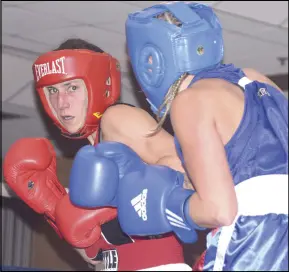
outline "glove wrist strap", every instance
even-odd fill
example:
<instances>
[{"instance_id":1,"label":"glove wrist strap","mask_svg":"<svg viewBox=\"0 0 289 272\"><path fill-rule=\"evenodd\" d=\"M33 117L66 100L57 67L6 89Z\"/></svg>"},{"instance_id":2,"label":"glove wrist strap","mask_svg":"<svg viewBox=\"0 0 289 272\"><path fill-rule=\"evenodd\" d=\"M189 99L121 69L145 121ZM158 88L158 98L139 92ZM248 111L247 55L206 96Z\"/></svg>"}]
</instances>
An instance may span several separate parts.
<instances>
[{"instance_id":1,"label":"glove wrist strap","mask_svg":"<svg viewBox=\"0 0 289 272\"><path fill-rule=\"evenodd\" d=\"M166 216L168 221L176 235L185 243L193 243L197 241L197 235L195 231L203 229L196 224L191 218L189 211L189 202L190 198L196 191L185 189L181 187L176 187L172 192L168 200L166 210Z\"/></svg>"},{"instance_id":2,"label":"glove wrist strap","mask_svg":"<svg viewBox=\"0 0 289 272\"><path fill-rule=\"evenodd\" d=\"M190 197L186 199L184 205L184 216L187 223L190 227L196 230L204 230L207 228L201 227L194 222L190 215L190 210L189 212L190 204ZM194 193L196 192L194 191L193 191Z\"/></svg>"}]
</instances>

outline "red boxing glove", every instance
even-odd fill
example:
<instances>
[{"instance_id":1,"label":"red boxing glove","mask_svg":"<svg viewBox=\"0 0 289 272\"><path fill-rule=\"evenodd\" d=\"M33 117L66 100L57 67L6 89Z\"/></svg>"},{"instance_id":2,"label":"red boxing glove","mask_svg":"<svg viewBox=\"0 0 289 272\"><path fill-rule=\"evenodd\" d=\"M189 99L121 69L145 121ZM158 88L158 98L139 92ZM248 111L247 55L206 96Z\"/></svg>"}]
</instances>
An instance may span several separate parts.
<instances>
[{"instance_id":1,"label":"red boxing glove","mask_svg":"<svg viewBox=\"0 0 289 272\"><path fill-rule=\"evenodd\" d=\"M8 151L5 157L3 167L4 176L5 180L11 189L30 207L36 212L43 215L48 222L61 237L59 231L55 223L55 209L57 202L67 194L65 188L60 183L56 174L56 155L52 144L46 138L24 138L15 142Z\"/></svg>"},{"instance_id":2,"label":"red boxing glove","mask_svg":"<svg viewBox=\"0 0 289 272\"><path fill-rule=\"evenodd\" d=\"M64 236L65 240L73 246L80 248L86 248L90 246L98 240L101 234L100 225L118 216L115 208L103 208L91 210L79 208L71 204L69 197L65 189L60 183L57 177L56 170L56 155L52 145L46 138L23 138L14 143L6 154L3 167L5 180L13 191L29 206L36 212L44 215L49 224L53 227L60 237Z\"/></svg>"},{"instance_id":3,"label":"red boxing glove","mask_svg":"<svg viewBox=\"0 0 289 272\"><path fill-rule=\"evenodd\" d=\"M101 225L117 217L117 210L114 208L84 209L75 206L71 203L68 194L59 201L56 207L56 214L55 212L56 223L64 238L68 242L73 246L79 248L86 248L91 246L99 240L101 236Z\"/></svg>"}]
</instances>

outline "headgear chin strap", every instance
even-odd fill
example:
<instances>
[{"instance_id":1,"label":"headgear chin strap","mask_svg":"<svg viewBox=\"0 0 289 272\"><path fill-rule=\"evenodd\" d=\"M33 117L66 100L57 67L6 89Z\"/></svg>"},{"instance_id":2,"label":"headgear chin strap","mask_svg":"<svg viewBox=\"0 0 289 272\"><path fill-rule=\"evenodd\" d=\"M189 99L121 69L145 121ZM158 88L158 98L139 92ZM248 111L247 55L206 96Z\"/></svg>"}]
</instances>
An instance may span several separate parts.
<instances>
[{"instance_id":1,"label":"headgear chin strap","mask_svg":"<svg viewBox=\"0 0 289 272\"><path fill-rule=\"evenodd\" d=\"M218 19L211 8L205 5L187 2L177 2L173 2L156 5L135 13L129 14L126 24L126 35L128 51L135 75L152 108L155 113L162 103L167 92L171 85L184 73L195 74L205 69L217 66L223 60L223 39L221 26ZM178 26L157 18L162 13L167 12L174 16L180 23Z\"/></svg>"},{"instance_id":2,"label":"headgear chin strap","mask_svg":"<svg viewBox=\"0 0 289 272\"><path fill-rule=\"evenodd\" d=\"M64 136L70 138L86 138L94 132L98 130L100 119L106 109L117 101L120 95L121 81L120 67L118 61L107 53L98 53L88 50L77 50L62 50L49 52L39 57L33 64L33 70L34 78L37 90L45 110L50 117L59 128ZM86 118L84 124L77 133L72 134L66 130L52 111L48 101L44 92L44 87L56 84L73 79L82 79L86 85L88 100Z\"/></svg>"}]
</instances>

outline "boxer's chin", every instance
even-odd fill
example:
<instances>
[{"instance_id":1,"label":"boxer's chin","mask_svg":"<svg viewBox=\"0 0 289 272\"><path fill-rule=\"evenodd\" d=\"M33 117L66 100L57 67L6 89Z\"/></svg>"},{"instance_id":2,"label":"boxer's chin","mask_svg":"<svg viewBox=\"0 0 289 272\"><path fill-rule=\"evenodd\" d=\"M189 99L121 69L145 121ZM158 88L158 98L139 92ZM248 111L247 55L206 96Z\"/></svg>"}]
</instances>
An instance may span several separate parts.
<instances>
[{"instance_id":1,"label":"boxer's chin","mask_svg":"<svg viewBox=\"0 0 289 272\"><path fill-rule=\"evenodd\" d=\"M69 121L65 122L61 122L62 125L65 130L67 130L68 133L73 134L78 133L81 129L83 126L83 122L76 122L76 120L70 119Z\"/></svg>"},{"instance_id":2,"label":"boxer's chin","mask_svg":"<svg viewBox=\"0 0 289 272\"><path fill-rule=\"evenodd\" d=\"M84 121L85 117L81 118L78 116L58 116L58 119L65 130L67 130L68 133L72 134L79 133L79 131L83 128L85 120Z\"/></svg>"},{"instance_id":3,"label":"boxer's chin","mask_svg":"<svg viewBox=\"0 0 289 272\"><path fill-rule=\"evenodd\" d=\"M68 133L72 134L76 134L77 133L81 130L82 126L83 125L73 125L67 126L63 125L63 126L68 132Z\"/></svg>"}]
</instances>

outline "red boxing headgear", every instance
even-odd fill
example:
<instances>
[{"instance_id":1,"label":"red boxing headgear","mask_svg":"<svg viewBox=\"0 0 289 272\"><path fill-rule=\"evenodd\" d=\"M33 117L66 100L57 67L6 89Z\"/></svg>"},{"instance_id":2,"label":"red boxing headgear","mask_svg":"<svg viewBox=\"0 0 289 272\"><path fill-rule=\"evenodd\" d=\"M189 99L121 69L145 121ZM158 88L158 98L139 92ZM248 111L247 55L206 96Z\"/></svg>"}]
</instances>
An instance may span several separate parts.
<instances>
[{"instance_id":1,"label":"red boxing headgear","mask_svg":"<svg viewBox=\"0 0 289 272\"><path fill-rule=\"evenodd\" d=\"M120 66L117 60L108 54L104 53L99 53L88 50L80 49L71 49L69 50L62 50L49 52L40 56L33 64L34 81L42 103L46 112L54 122L60 129L63 135L69 138L86 138L94 132L98 130L100 118L106 109L117 101L120 95L121 81ZM85 123L75 135L68 132L53 113L46 96L44 92L44 87L49 86L73 79L82 79L86 86L88 98L88 102Z\"/></svg>"}]
</instances>

